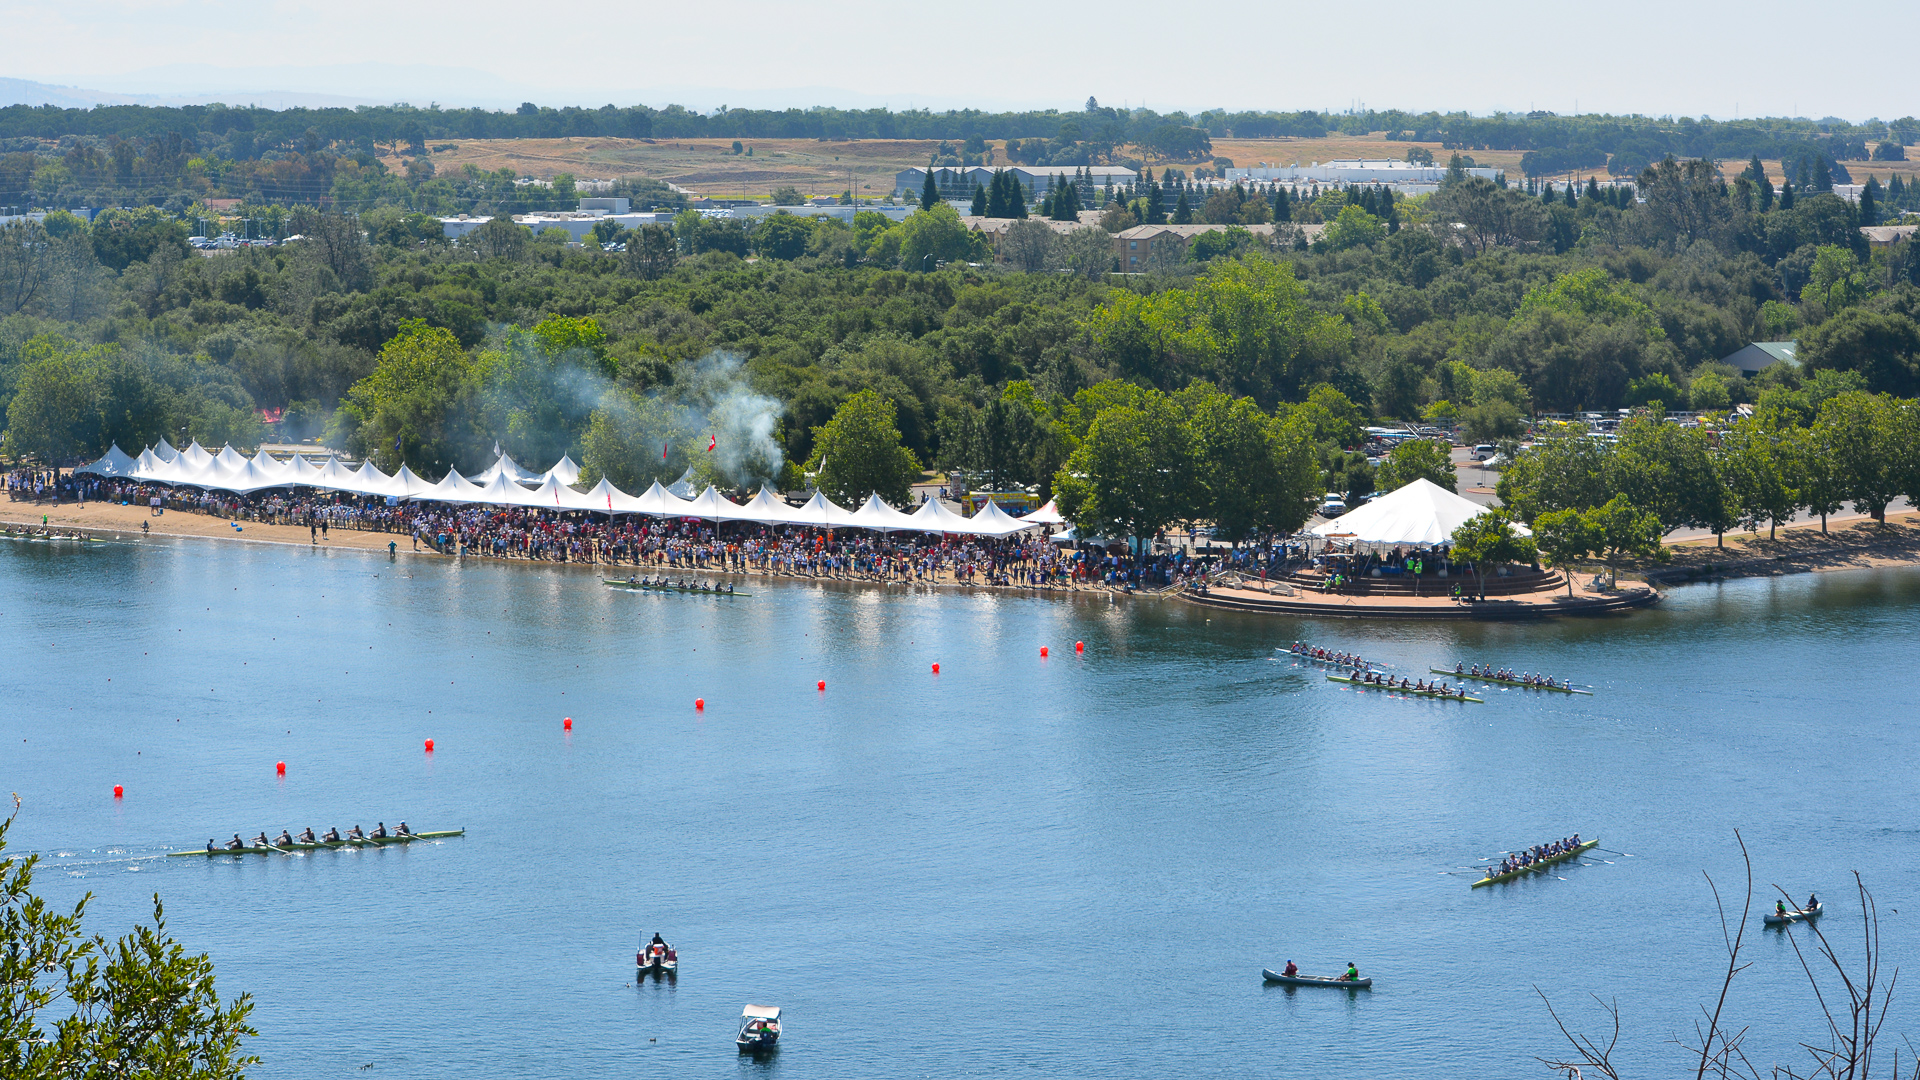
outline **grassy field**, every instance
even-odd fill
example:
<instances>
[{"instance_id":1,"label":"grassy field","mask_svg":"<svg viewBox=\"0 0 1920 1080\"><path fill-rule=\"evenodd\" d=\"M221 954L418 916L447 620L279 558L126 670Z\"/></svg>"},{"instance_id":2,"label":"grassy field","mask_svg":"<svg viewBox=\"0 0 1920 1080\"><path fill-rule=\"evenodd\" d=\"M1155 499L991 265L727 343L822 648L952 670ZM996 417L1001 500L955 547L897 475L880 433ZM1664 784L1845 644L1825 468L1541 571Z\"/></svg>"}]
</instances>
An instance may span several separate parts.
<instances>
[{"instance_id":1,"label":"grassy field","mask_svg":"<svg viewBox=\"0 0 1920 1080\"><path fill-rule=\"evenodd\" d=\"M606 138L455 140L453 149L432 154L437 170L445 173L470 164L487 171L512 168L521 175L545 179L565 171L585 180L639 176L668 181L706 196L726 198L766 197L777 187L792 185L804 195L838 194L857 181L863 197L882 198L891 192L896 172L926 163L938 145L937 141L899 140L818 141L809 139L742 141L753 150L752 156L732 153L732 140L637 140ZM1244 167L1300 164L1362 158L1403 160L1410 146L1426 146L1440 163L1451 155L1437 144L1388 141L1383 133L1367 136L1214 140L1214 153ZM1920 178L1920 160L1905 162L1846 162L1858 183L1871 173L1885 182L1896 171L1909 183ZM1476 165L1505 168L1511 180L1519 180L1520 151L1470 151ZM1729 177L1745 167L1744 160L1720 163ZM1783 181L1777 161L1765 162L1777 185ZM386 160L388 167L403 171L404 160L394 157ZM1005 144L992 143L998 161Z\"/></svg>"}]
</instances>

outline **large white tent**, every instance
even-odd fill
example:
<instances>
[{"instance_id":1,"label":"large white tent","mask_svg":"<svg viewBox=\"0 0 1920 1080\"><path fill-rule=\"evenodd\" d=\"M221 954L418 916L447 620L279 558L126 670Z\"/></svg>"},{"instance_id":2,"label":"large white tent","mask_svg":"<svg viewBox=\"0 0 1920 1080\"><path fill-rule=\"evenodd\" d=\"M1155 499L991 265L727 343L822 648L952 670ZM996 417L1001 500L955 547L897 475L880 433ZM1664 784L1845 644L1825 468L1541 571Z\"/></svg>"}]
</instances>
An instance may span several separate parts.
<instances>
[{"instance_id":1,"label":"large white tent","mask_svg":"<svg viewBox=\"0 0 1920 1080\"><path fill-rule=\"evenodd\" d=\"M539 479L545 480L550 479L557 479L561 484L572 485L578 482L581 470L578 465L571 460L570 456L563 454L562 458Z\"/></svg>"},{"instance_id":2,"label":"large white tent","mask_svg":"<svg viewBox=\"0 0 1920 1080\"><path fill-rule=\"evenodd\" d=\"M484 486L497 477L503 476L510 481L531 484L539 482L542 478L539 474L534 473L517 464L510 456L502 453L493 464L471 479L473 483Z\"/></svg>"},{"instance_id":3,"label":"large white tent","mask_svg":"<svg viewBox=\"0 0 1920 1080\"><path fill-rule=\"evenodd\" d=\"M810 500L795 512L797 524L826 528L854 527L854 513L843 508L829 500L821 493L816 490Z\"/></svg>"},{"instance_id":4,"label":"large white tent","mask_svg":"<svg viewBox=\"0 0 1920 1080\"><path fill-rule=\"evenodd\" d=\"M968 530L974 534L996 538L1004 538L1026 529L1034 527L1035 523L1009 515L991 500L986 503L968 522Z\"/></svg>"},{"instance_id":5,"label":"large white tent","mask_svg":"<svg viewBox=\"0 0 1920 1080\"><path fill-rule=\"evenodd\" d=\"M1403 545L1434 545L1446 543L1460 526L1490 509L1444 489L1422 477L1337 518L1313 527L1309 532L1322 538L1345 539L1368 543ZM1520 535L1532 535L1526 527L1516 523L1513 530Z\"/></svg>"},{"instance_id":6,"label":"large white tent","mask_svg":"<svg viewBox=\"0 0 1920 1080\"><path fill-rule=\"evenodd\" d=\"M910 517L914 528L930 533L955 534L970 534L972 530L967 519L948 509L938 498L929 498Z\"/></svg>"},{"instance_id":7,"label":"large white tent","mask_svg":"<svg viewBox=\"0 0 1920 1080\"><path fill-rule=\"evenodd\" d=\"M876 530L884 532L918 530L920 525L912 516L902 513L881 500L877 493L872 493L866 503L851 514L849 522L850 526Z\"/></svg>"},{"instance_id":8,"label":"large white tent","mask_svg":"<svg viewBox=\"0 0 1920 1080\"><path fill-rule=\"evenodd\" d=\"M1067 519L1059 513L1055 500L1050 500L1045 504L1029 514L1017 518L1021 521L1031 525L1058 525L1067 523Z\"/></svg>"},{"instance_id":9,"label":"large white tent","mask_svg":"<svg viewBox=\"0 0 1920 1080\"><path fill-rule=\"evenodd\" d=\"M132 478L139 467L137 461L124 453L116 443L111 446L109 450L101 459L73 470L80 473L89 473L111 478Z\"/></svg>"}]
</instances>

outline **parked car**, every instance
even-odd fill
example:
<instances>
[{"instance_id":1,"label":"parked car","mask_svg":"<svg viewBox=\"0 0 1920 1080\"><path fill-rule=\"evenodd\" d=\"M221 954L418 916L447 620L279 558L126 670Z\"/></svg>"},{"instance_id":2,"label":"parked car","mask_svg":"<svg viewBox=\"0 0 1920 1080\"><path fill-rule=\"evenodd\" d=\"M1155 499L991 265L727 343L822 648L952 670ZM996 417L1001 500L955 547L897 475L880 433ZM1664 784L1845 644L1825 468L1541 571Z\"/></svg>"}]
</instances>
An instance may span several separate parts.
<instances>
[{"instance_id":1,"label":"parked car","mask_svg":"<svg viewBox=\"0 0 1920 1080\"><path fill-rule=\"evenodd\" d=\"M1327 493L1321 505L1317 511L1321 517L1330 519L1338 517L1348 512L1348 507L1342 496L1337 493Z\"/></svg>"},{"instance_id":2,"label":"parked car","mask_svg":"<svg viewBox=\"0 0 1920 1080\"><path fill-rule=\"evenodd\" d=\"M1470 456L1472 460L1479 461L1491 458L1497 453L1495 445L1490 444L1479 444L1474 447Z\"/></svg>"}]
</instances>

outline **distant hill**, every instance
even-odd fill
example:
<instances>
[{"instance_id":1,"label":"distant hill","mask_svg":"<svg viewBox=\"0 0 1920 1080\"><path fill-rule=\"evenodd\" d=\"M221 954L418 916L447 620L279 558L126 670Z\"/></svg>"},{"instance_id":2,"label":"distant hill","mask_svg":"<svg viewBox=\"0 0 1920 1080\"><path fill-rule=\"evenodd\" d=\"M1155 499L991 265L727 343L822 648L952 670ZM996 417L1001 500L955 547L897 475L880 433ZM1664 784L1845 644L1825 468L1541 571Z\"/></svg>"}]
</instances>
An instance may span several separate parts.
<instances>
[{"instance_id":1,"label":"distant hill","mask_svg":"<svg viewBox=\"0 0 1920 1080\"><path fill-rule=\"evenodd\" d=\"M167 93L126 93L0 77L0 107L15 105L41 106L49 105L61 108L88 108L104 105L137 105L163 107L206 104L214 101L254 105L272 109L346 107L389 103L380 100L334 94L293 91L182 91Z\"/></svg>"}]
</instances>

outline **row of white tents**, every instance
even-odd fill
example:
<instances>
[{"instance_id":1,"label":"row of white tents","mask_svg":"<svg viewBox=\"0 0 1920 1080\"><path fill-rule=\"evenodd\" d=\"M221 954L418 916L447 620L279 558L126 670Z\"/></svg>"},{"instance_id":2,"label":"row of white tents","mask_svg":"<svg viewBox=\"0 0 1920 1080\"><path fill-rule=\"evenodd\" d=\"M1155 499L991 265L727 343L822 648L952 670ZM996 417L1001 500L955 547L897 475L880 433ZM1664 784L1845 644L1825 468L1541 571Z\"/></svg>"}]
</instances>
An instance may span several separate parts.
<instances>
[{"instance_id":1,"label":"row of white tents","mask_svg":"<svg viewBox=\"0 0 1920 1080\"><path fill-rule=\"evenodd\" d=\"M246 494L278 488L301 487L392 499L700 519L709 521L975 535L1000 539L1035 527L1056 527L1065 521L1051 502L1025 517L1013 517L991 502L969 519L949 510L938 499L929 499L911 515L890 507L875 494L856 510L846 510L817 493L798 509L764 488L744 506L728 499L711 486L690 500L673 494L657 482L639 496L629 495L604 479L586 492L572 486L580 470L567 456L545 473L531 473L505 455L472 480L453 470L438 482L425 481L405 466L390 476L367 461L352 470L330 455L317 465L299 453L282 462L262 450L250 458L227 446L214 455L196 443L178 452L163 440L134 458L114 446L100 459L74 471L100 476Z\"/></svg>"}]
</instances>

